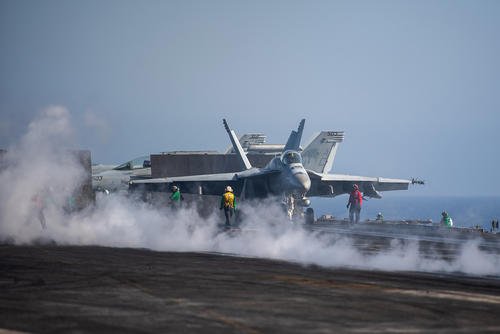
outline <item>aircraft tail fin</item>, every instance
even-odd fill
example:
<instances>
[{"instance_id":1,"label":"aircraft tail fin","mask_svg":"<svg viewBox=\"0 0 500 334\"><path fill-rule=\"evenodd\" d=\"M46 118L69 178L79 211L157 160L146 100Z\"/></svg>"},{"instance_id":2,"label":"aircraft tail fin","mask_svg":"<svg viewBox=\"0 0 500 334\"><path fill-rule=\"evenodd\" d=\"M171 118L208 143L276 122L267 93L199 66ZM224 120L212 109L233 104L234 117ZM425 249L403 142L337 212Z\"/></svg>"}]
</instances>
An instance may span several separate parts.
<instances>
[{"instance_id":1,"label":"aircraft tail fin","mask_svg":"<svg viewBox=\"0 0 500 334\"><path fill-rule=\"evenodd\" d=\"M290 150L294 150L298 151L300 147L300 144L303 130L305 122L305 118L304 120L303 118L299 124L297 131L292 131L284 148L283 151Z\"/></svg>"},{"instance_id":2,"label":"aircraft tail fin","mask_svg":"<svg viewBox=\"0 0 500 334\"><path fill-rule=\"evenodd\" d=\"M322 131L314 137L301 153L303 160L304 168L320 173L328 173L332 168L338 146L344 139L344 131Z\"/></svg>"},{"instance_id":3,"label":"aircraft tail fin","mask_svg":"<svg viewBox=\"0 0 500 334\"><path fill-rule=\"evenodd\" d=\"M223 119L223 123L231 141L233 148L236 154L239 156L242 167L248 170L252 168L252 167L239 141L234 131L230 129L225 119Z\"/></svg>"}]
</instances>

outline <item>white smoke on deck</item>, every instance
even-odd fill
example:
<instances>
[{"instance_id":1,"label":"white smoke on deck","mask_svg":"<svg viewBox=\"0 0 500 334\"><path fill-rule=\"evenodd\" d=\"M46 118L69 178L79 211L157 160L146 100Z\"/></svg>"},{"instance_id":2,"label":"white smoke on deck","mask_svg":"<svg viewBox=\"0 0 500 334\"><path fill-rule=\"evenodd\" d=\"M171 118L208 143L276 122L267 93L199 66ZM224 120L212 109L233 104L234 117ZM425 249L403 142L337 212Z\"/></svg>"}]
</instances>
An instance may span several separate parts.
<instances>
[{"instance_id":1,"label":"white smoke on deck","mask_svg":"<svg viewBox=\"0 0 500 334\"><path fill-rule=\"evenodd\" d=\"M42 112L40 116L29 125L28 132L15 147L11 147L4 159L8 166L0 172L0 239L22 244L44 241L53 241L58 244L111 246L116 247L138 247L164 251L200 251L217 252L286 260L307 264L316 264L326 266L345 266L365 269L422 271L435 272L460 272L479 275L500 275L500 258L480 250L478 240L465 243L455 260L447 261L438 256L425 255L420 251L418 241L405 242L395 239L387 250L366 254L356 247L353 238L307 231L297 226L293 226L284 218L280 207L272 204L253 203L241 209L247 214L243 224L246 232L241 234L219 233L218 224L222 222L222 216L218 211L207 217L200 217L195 208L183 208L174 212L166 207L160 208L123 196L98 194L95 205L79 212L67 213L63 209L66 198L78 187L84 174L79 165L66 154L72 137L69 112L61 107L51 107ZM43 212L46 219L47 228L43 230L33 199L38 194L43 194L46 200Z\"/></svg>"},{"instance_id":2,"label":"white smoke on deck","mask_svg":"<svg viewBox=\"0 0 500 334\"><path fill-rule=\"evenodd\" d=\"M44 216L49 220L61 222L62 213L65 202L80 183L84 175L82 170L75 157L68 153L69 148L74 148L74 132L71 126L69 113L64 107L54 106L42 111L39 116L29 124L27 132L17 144L7 149L7 153L2 158L2 168L0 172L0 236L11 236L20 242L27 242L38 236L41 232L35 226L40 227L38 206L44 206Z\"/></svg>"}]
</instances>

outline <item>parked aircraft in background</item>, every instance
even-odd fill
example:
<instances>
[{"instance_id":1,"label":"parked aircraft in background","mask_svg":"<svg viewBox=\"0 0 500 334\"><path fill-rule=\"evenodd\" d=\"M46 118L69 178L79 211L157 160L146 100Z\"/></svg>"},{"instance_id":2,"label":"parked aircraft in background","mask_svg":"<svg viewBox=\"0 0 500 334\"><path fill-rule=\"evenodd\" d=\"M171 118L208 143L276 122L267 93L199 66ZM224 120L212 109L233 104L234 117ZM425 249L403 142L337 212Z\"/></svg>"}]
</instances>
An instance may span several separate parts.
<instances>
[{"instance_id":1,"label":"parked aircraft in background","mask_svg":"<svg viewBox=\"0 0 500 334\"><path fill-rule=\"evenodd\" d=\"M106 193L120 191L127 191L130 180L134 179L149 178L151 177L151 164L149 156L143 156L138 158L131 160L117 166L113 166L106 169L106 165L98 165L94 167L105 166L98 168L92 168L92 187L94 191L102 191Z\"/></svg>"},{"instance_id":2,"label":"parked aircraft in background","mask_svg":"<svg viewBox=\"0 0 500 334\"><path fill-rule=\"evenodd\" d=\"M307 196L326 196L331 197L350 192L354 183L357 183L364 196L381 198L379 191L400 190L407 190L411 180L332 174L323 172L333 163L333 159L327 160L332 154L333 147L326 157L327 162L320 166L320 171L304 168L302 156L299 150L305 119L300 122L297 131L292 131L284 147L280 156L275 157L263 168L252 167L234 131L229 128L227 121L223 120L224 126L230 138L234 151L238 155L242 170L238 172L172 177L144 180L131 181L131 189L143 189L147 191L164 191L174 184L179 186L184 193L204 195L222 195L225 186L230 185L234 190L235 195L240 197L240 199L274 197L281 198L290 218L300 209L296 206L305 207L310 206L310 201ZM340 134L330 133L325 138L331 137L333 142Z\"/></svg>"},{"instance_id":3,"label":"parked aircraft in background","mask_svg":"<svg viewBox=\"0 0 500 334\"><path fill-rule=\"evenodd\" d=\"M266 135L262 133L248 133L250 134L245 134L238 139L245 153L250 154L259 154L274 155L281 154L285 144L270 144L266 143ZM227 154L235 153L233 146L232 145L224 152ZM298 149L302 152L302 147Z\"/></svg>"},{"instance_id":4,"label":"parked aircraft in background","mask_svg":"<svg viewBox=\"0 0 500 334\"><path fill-rule=\"evenodd\" d=\"M95 164L91 166L92 171L92 175L104 172L105 171L110 170L116 167L118 165Z\"/></svg>"}]
</instances>

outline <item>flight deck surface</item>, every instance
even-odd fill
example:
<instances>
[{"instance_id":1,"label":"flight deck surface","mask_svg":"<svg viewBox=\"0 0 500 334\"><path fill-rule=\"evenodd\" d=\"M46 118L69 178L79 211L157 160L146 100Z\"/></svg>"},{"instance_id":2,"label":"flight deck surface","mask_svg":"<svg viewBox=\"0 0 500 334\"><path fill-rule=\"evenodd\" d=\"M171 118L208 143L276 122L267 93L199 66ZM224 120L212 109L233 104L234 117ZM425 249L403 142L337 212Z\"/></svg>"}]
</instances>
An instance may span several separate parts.
<instances>
[{"instance_id":1,"label":"flight deck surface","mask_svg":"<svg viewBox=\"0 0 500 334\"><path fill-rule=\"evenodd\" d=\"M72 332L136 332L147 333L170 332L234 333L317 332L348 332L365 333L410 332L471 333L500 331L500 281L498 277L483 277L441 273L393 272L310 266L281 261L206 253L155 252L151 250L86 246L24 246L0 245L0 329L37 333Z\"/></svg>"}]
</instances>

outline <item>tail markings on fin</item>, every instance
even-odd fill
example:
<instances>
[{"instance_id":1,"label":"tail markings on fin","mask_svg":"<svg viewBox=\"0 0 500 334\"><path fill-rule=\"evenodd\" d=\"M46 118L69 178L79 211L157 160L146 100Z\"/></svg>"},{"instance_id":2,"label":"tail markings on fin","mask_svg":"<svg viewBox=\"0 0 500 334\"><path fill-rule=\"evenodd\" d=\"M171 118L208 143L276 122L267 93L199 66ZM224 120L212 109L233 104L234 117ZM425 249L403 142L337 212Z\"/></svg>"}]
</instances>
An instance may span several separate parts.
<instances>
[{"instance_id":1,"label":"tail markings on fin","mask_svg":"<svg viewBox=\"0 0 500 334\"><path fill-rule=\"evenodd\" d=\"M304 168L320 173L328 173L332 168L338 146L344 139L344 131L322 131L314 137L314 138L304 149L301 154L303 159Z\"/></svg>"}]
</instances>

